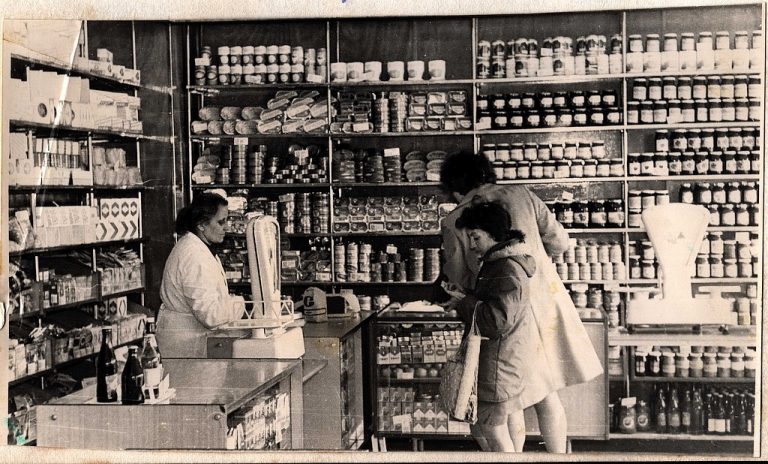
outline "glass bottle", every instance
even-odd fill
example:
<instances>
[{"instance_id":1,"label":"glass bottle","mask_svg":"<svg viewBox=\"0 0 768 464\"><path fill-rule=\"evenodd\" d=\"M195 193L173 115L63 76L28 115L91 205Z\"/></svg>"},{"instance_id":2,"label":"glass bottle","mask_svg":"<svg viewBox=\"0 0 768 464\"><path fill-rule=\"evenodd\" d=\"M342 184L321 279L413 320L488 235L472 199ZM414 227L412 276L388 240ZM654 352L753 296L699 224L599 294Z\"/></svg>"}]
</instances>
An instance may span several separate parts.
<instances>
[{"instance_id":1,"label":"glass bottle","mask_svg":"<svg viewBox=\"0 0 768 464\"><path fill-rule=\"evenodd\" d=\"M691 409L691 418L690 433L694 435L699 435L703 433L702 427L705 410L700 390L695 388L694 389L692 394Z\"/></svg>"},{"instance_id":2,"label":"glass bottle","mask_svg":"<svg viewBox=\"0 0 768 464\"><path fill-rule=\"evenodd\" d=\"M691 434L692 426L691 416L693 411L692 406L692 400L691 393L690 389L686 388L683 392L680 409L681 413L681 424L680 431L685 434Z\"/></svg>"},{"instance_id":3,"label":"glass bottle","mask_svg":"<svg viewBox=\"0 0 768 464\"><path fill-rule=\"evenodd\" d=\"M651 430L651 419L650 417L651 413L650 408L647 402L643 400L639 400L636 409L636 427L638 432L647 432Z\"/></svg>"},{"instance_id":4,"label":"glass bottle","mask_svg":"<svg viewBox=\"0 0 768 464\"><path fill-rule=\"evenodd\" d=\"M665 393L663 387L657 387L655 402L654 412L654 416L656 420L656 433L660 433L662 434L667 432L667 409L665 397Z\"/></svg>"},{"instance_id":5,"label":"glass bottle","mask_svg":"<svg viewBox=\"0 0 768 464\"><path fill-rule=\"evenodd\" d=\"M138 347L134 346L130 346L127 361L121 377L122 404L129 405L144 404L144 396L143 392L144 378L142 367L137 355L138 351Z\"/></svg>"},{"instance_id":6,"label":"glass bottle","mask_svg":"<svg viewBox=\"0 0 768 464\"><path fill-rule=\"evenodd\" d=\"M726 421L724 403L723 397L719 394L715 394L717 395L713 395L713 405L714 427L714 433L718 435L724 435L726 432Z\"/></svg>"},{"instance_id":7,"label":"glass bottle","mask_svg":"<svg viewBox=\"0 0 768 464\"><path fill-rule=\"evenodd\" d=\"M681 414L679 397L676 386L672 386L669 396L669 402L667 410L667 432L671 434L679 434L681 429Z\"/></svg>"},{"instance_id":8,"label":"glass bottle","mask_svg":"<svg viewBox=\"0 0 768 464\"><path fill-rule=\"evenodd\" d=\"M141 358L141 363L143 370L145 384L154 387L159 385L162 380L163 374L163 369L160 355L153 345L153 335L148 333L144 336L144 340Z\"/></svg>"},{"instance_id":9,"label":"glass bottle","mask_svg":"<svg viewBox=\"0 0 768 464\"><path fill-rule=\"evenodd\" d=\"M742 393L738 393L734 398L734 407L731 428L732 435L746 435L746 422L745 399L745 395Z\"/></svg>"},{"instance_id":10,"label":"glass bottle","mask_svg":"<svg viewBox=\"0 0 768 464\"><path fill-rule=\"evenodd\" d=\"M117 362L111 344L112 328L104 328L102 331L102 342L96 365L97 383L97 401L103 403L111 403L117 401L117 389L118 383Z\"/></svg>"}]
</instances>

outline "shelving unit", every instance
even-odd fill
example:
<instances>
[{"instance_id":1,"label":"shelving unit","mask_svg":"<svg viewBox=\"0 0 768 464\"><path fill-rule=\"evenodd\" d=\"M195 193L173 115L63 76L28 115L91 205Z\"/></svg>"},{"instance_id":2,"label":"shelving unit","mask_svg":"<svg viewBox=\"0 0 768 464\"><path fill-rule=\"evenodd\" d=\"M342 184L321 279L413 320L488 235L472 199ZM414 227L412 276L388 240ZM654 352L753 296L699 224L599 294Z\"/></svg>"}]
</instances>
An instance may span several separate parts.
<instances>
[{"instance_id":1,"label":"shelving unit","mask_svg":"<svg viewBox=\"0 0 768 464\"><path fill-rule=\"evenodd\" d=\"M444 58L447 62L447 79L443 81L333 83L326 72L324 84L305 84L186 86L190 123L198 108L216 98L262 94L267 91L294 89L317 89L327 97L329 114L333 92L340 90L423 91L455 89L468 90L467 106L471 106L472 130L433 132L292 134L233 136L189 135L188 167L194 166L195 154L208 143L227 143L239 137L278 144L292 141L314 143L327 150L331 167L336 143L343 141L354 147L378 146L414 149L425 152L447 146L478 152L483 143L528 142L546 143L591 138L611 140L610 158L623 160L624 174L620 176L498 180L499 185L527 185L543 197L553 198L562 190L575 190L575 199L610 198L623 200L625 219L628 214L628 189L636 185L705 181L754 181L763 184L764 174L638 176L628 175L629 144L644 145L644 151L654 151L648 134L660 129L759 128L764 139L764 121L667 124L627 124L628 91L634 78L733 75L766 76L763 70L595 74L587 75L485 79L477 78L475 71L477 41L481 39L536 38L541 45L543 37L563 35L569 37L598 33L606 35L621 33L623 42L622 71L626 62L628 35L705 30L763 29L764 6L756 3L748 5L709 7L690 18L690 9L678 8L648 11L622 10L560 14L520 15L436 19L430 23L431 31L445 29L452 45L425 38L419 20L393 20L386 32L382 21L345 19L312 23L317 29L284 24L285 32L276 33L272 30L257 37L266 43L272 39L287 43L326 48L329 63L376 60L382 61L406 59ZM478 129L476 103L479 96L511 92L582 90L610 88L617 91L617 105L622 111L622 122L614 125L493 129ZM327 191L332 199L356 194L383 196L395 191L415 194L438 188L439 182L355 183L337 183L331 168L329 174L330 184L289 184L284 186L188 185L188 195L205 188L245 189L272 192L318 190ZM675 344L755 344L755 335L701 336L662 334L609 335L605 333L609 345L619 346ZM193 70L192 62L203 45L235 44L243 31L223 31L219 25L194 24L186 27L187 51L187 82ZM333 240L366 238L377 243L389 238L398 244L421 246L426 238L438 240L439 232L335 232L331 206L329 234L312 234ZM629 242L646 233L644 228L625 227L568 229L570 236L579 239L602 237L618 238L622 245L624 263L629 275ZM299 287L310 285L373 288L391 286L390 294L423 290L427 283L357 283L333 282L283 282L284 286ZM739 285L744 292L747 285L758 284L758 295L762 295L762 268L756 277L736 278L693 279L693 285ZM626 279L619 280L565 280L566 284L659 286L658 279ZM727 233L748 232L757 233L759 243L763 242L764 232L755 226L715 227L707 230ZM382 32L380 42L388 45L361 43L355 35L363 29ZM632 380L625 376L606 376L606 381L627 387ZM634 434L637 439L660 439L646 434ZM735 12L734 18L713 17ZM390 432L377 432L380 437L393 436ZM419 383L419 379L396 381ZM406 47L404 31L410 34ZM429 438L438 438L440 434L427 434ZM683 440L699 438L676 436ZM304 236L283 234L288 238ZM759 154L764 157L762 143Z\"/></svg>"}]
</instances>

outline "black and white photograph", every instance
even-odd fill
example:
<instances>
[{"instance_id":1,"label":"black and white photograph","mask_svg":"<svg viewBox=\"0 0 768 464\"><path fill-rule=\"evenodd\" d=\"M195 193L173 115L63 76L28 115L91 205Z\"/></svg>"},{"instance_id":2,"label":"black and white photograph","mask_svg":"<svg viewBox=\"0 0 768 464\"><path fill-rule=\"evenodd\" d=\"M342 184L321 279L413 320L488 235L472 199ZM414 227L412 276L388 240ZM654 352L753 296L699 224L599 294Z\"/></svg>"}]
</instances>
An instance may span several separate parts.
<instances>
[{"instance_id":1,"label":"black and white photograph","mask_svg":"<svg viewBox=\"0 0 768 464\"><path fill-rule=\"evenodd\" d=\"M0 251L0 415L6 437L0 462L503 462L763 460L766 456L764 356L765 259L766 1L689 1L375 2L365 0L140 2L78 1L59 5L43 0L2 4Z\"/></svg>"}]
</instances>

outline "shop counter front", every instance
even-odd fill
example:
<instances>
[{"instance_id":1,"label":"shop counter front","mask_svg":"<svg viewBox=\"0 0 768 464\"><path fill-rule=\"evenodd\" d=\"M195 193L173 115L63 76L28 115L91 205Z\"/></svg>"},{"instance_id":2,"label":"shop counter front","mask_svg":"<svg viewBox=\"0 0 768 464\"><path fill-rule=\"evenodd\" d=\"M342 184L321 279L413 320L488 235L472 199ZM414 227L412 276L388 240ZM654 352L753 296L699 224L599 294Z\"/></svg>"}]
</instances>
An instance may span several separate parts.
<instances>
[{"instance_id":1,"label":"shop counter front","mask_svg":"<svg viewBox=\"0 0 768 464\"><path fill-rule=\"evenodd\" d=\"M163 364L175 393L173 397L159 404L125 405L118 403L95 403L95 385L38 407L38 446L92 449L301 449L303 445L303 370L301 360L277 361L242 359L221 360L205 359L164 359ZM315 372L323 367L313 366Z\"/></svg>"}]
</instances>

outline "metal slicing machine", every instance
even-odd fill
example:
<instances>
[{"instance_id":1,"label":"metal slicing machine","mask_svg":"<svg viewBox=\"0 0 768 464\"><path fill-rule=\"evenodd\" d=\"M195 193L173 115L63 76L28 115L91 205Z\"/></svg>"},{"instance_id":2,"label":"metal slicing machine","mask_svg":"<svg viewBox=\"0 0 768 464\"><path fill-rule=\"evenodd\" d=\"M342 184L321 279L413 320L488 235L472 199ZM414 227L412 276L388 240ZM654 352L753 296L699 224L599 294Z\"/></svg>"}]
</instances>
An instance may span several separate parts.
<instances>
[{"instance_id":1,"label":"metal slicing machine","mask_svg":"<svg viewBox=\"0 0 768 464\"><path fill-rule=\"evenodd\" d=\"M245 309L244 318L219 327L220 330L250 331L249 336L239 338L232 343L232 358L299 359L305 352L302 327L289 327L294 321L294 308L292 300L283 300L281 296L280 279L280 236L279 225L273 216L260 215L249 219L246 228L246 242L251 283L252 301L246 303L251 309Z\"/></svg>"},{"instance_id":2,"label":"metal slicing machine","mask_svg":"<svg viewBox=\"0 0 768 464\"><path fill-rule=\"evenodd\" d=\"M635 294L628 302L626 317L627 325L631 327L641 325L659 326L677 325L695 327L705 325L727 326L736 324L736 315L732 312L730 303L721 297L722 293L735 291L739 288L718 286L700 287L698 292L709 292L709 297L698 295L695 299L692 295L692 283L691 278L695 269L695 260L706 231L709 220L709 211L702 206L679 203L652 206L642 212L642 220L661 268L661 288L644 287L628 288L627 292Z\"/></svg>"}]
</instances>

